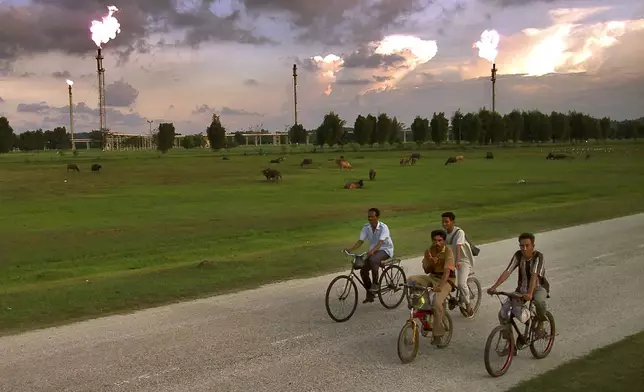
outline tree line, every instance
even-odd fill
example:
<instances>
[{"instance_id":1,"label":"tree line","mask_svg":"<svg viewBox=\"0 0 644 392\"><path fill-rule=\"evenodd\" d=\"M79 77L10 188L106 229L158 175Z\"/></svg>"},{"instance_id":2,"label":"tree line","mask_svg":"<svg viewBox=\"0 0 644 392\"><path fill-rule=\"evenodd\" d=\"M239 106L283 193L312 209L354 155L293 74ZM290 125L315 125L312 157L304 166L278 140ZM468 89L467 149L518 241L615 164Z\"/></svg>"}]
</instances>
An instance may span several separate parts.
<instances>
[{"instance_id":1,"label":"tree line","mask_svg":"<svg viewBox=\"0 0 644 392\"><path fill-rule=\"evenodd\" d=\"M411 136L406 139L420 145L430 142L439 145L449 140L458 144L465 142L484 145L505 143L564 142L577 142L591 139L604 140L637 139L644 136L644 117L636 120L615 121L607 117L595 118L585 113L573 111L544 113L538 110L522 111L516 109L504 115L483 108L476 112L462 113L459 109L449 118L442 112L434 112L431 118L416 116L410 126ZM331 146L352 143L363 145L392 145L402 142L405 124L385 113L362 115L358 115L351 127L334 111L329 111L316 129L307 130L300 124L293 125L288 131L288 140L281 140L282 144L289 142L303 144L308 142L321 146L327 145ZM65 127L57 127L53 131L41 129L15 134L6 117L0 117L0 154L14 150L29 151L48 149L71 149L70 137ZM226 130L217 114L213 114L211 122L205 131L206 135L201 134L184 136L181 141L182 148L205 147L207 138L211 149L216 150L245 144L246 140L241 131L234 133L232 143L226 136ZM153 137L158 150L165 152L173 147L176 131L173 123L161 123ZM83 135L93 143L104 148L105 132L93 131ZM258 137L268 131L261 130ZM262 145L273 140L263 141Z\"/></svg>"}]
</instances>

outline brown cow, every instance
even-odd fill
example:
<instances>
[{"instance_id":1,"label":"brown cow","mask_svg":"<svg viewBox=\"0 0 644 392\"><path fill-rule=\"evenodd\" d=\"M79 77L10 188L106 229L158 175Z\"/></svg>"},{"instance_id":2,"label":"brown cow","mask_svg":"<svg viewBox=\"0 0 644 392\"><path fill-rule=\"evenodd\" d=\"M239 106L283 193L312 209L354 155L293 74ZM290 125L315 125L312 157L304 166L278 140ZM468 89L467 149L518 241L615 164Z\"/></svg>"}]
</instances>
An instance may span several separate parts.
<instances>
[{"instance_id":1,"label":"brown cow","mask_svg":"<svg viewBox=\"0 0 644 392\"><path fill-rule=\"evenodd\" d=\"M457 156L455 157L457 162L460 161L464 160L464 156L462 155Z\"/></svg>"},{"instance_id":2,"label":"brown cow","mask_svg":"<svg viewBox=\"0 0 644 392\"><path fill-rule=\"evenodd\" d=\"M372 168L371 170L370 168L369 175L369 179L371 180L375 180L376 174L376 170Z\"/></svg>"},{"instance_id":3,"label":"brown cow","mask_svg":"<svg viewBox=\"0 0 644 392\"><path fill-rule=\"evenodd\" d=\"M364 181L362 180L358 180L360 181L346 183L344 187L344 189L354 189L363 188L364 184Z\"/></svg>"},{"instance_id":4,"label":"brown cow","mask_svg":"<svg viewBox=\"0 0 644 392\"><path fill-rule=\"evenodd\" d=\"M344 160L343 160L339 162L339 166L341 170L344 169L352 170L352 166L351 165L348 161Z\"/></svg>"},{"instance_id":5,"label":"brown cow","mask_svg":"<svg viewBox=\"0 0 644 392\"><path fill-rule=\"evenodd\" d=\"M409 158L402 158L400 161L400 165L409 165L411 161L411 159Z\"/></svg>"},{"instance_id":6,"label":"brown cow","mask_svg":"<svg viewBox=\"0 0 644 392\"><path fill-rule=\"evenodd\" d=\"M68 164L67 166L67 170L65 171L69 172L70 170L78 172L80 172L80 170L76 164Z\"/></svg>"}]
</instances>

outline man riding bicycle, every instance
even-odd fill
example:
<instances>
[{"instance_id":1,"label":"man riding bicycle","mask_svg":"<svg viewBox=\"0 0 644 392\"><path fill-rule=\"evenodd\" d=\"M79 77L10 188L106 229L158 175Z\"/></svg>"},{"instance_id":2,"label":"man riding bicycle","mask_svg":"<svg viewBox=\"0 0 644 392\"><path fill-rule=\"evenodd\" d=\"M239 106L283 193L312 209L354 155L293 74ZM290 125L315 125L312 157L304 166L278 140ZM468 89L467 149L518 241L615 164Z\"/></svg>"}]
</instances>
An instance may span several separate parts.
<instances>
[{"instance_id":1,"label":"man riding bicycle","mask_svg":"<svg viewBox=\"0 0 644 392\"><path fill-rule=\"evenodd\" d=\"M455 225L455 214L452 212L444 212L441 216L443 226L447 234L446 242L450 245L454 256L455 267L457 271L457 284L463 295L460 297L465 304L469 316L472 316L474 312L470 300L471 293L467 283L470 272L473 268L474 257L470 245L466 240L466 234L463 229Z\"/></svg>"},{"instance_id":2,"label":"man riding bicycle","mask_svg":"<svg viewBox=\"0 0 644 392\"><path fill-rule=\"evenodd\" d=\"M535 332L536 338L539 339L544 336L543 323L546 319L546 300L548 296L550 288L549 283L545 277L545 271L544 258L543 254L535 249L535 236L530 233L523 233L518 237L520 249L514 253L506 269L502 273L494 284L487 291L491 296L501 284L506 281L512 272L518 268L516 294L522 294L522 301L528 301L532 300L534 304L537 318L537 324ZM499 321L502 325L509 320L508 312L512 306L514 317L520 317L522 304L520 300L516 299L507 299L503 304L498 315Z\"/></svg>"},{"instance_id":3,"label":"man riding bicycle","mask_svg":"<svg viewBox=\"0 0 644 392\"><path fill-rule=\"evenodd\" d=\"M369 250L366 254L367 258L360 272L361 277L367 290L366 297L362 303L373 302L375 297L374 293L379 292L378 281L379 270L382 262L394 256L394 247L388 226L384 223L379 221L380 211L377 207L368 209L368 223L362 228L359 239L351 248L345 248L345 251L350 252L359 248L367 238L370 244ZM373 284L369 277L370 269L373 277Z\"/></svg>"},{"instance_id":4,"label":"man riding bicycle","mask_svg":"<svg viewBox=\"0 0 644 392\"><path fill-rule=\"evenodd\" d=\"M441 230L435 230L431 232L432 245L425 251L422 263L423 270L428 275L415 275L408 278L408 284L423 287L432 287L435 293L432 305L432 309L434 314L434 320L432 328L433 338L431 344L435 345L440 343L441 339L445 333L445 327L442 321L444 317L444 309L443 304L455 284L455 272L454 259L452 251L445 243L447 235L445 231Z\"/></svg>"}]
</instances>

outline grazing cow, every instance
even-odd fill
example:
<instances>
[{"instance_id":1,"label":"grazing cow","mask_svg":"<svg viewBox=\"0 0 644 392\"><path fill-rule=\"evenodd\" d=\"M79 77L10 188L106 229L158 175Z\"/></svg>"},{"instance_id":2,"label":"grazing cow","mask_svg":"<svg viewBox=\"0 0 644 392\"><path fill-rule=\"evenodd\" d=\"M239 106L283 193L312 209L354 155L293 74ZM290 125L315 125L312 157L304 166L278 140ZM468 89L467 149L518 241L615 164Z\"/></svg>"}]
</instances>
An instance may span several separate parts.
<instances>
[{"instance_id":1,"label":"grazing cow","mask_svg":"<svg viewBox=\"0 0 644 392\"><path fill-rule=\"evenodd\" d=\"M313 163L312 159L308 158L304 158L306 159L303 159L300 166L303 167L305 166L303 165L306 165L313 164Z\"/></svg>"},{"instance_id":2,"label":"grazing cow","mask_svg":"<svg viewBox=\"0 0 644 392\"><path fill-rule=\"evenodd\" d=\"M73 171L80 172L80 170L76 164L67 164L67 168L66 171L69 172L70 170Z\"/></svg>"},{"instance_id":3,"label":"grazing cow","mask_svg":"<svg viewBox=\"0 0 644 392\"><path fill-rule=\"evenodd\" d=\"M225 156L221 158L223 159L221 160L229 160L229 158ZM243 154L246 155L246 153Z\"/></svg>"},{"instance_id":4,"label":"grazing cow","mask_svg":"<svg viewBox=\"0 0 644 392\"><path fill-rule=\"evenodd\" d=\"M352 170L352 166L351 165L348 161L344 160L343 160L339 162L339 166L341 170L344 169Z\"/></svg>"},{"instance_id":5,"label":"grazing cow","mask_svg":"<svg viewBox=\"0 0 644 392\"><path fill-rule=\"evenodd\" d=\"M91 165L91 171L94 172L100 172L102 166L99 164L96 163Z\"/></svg>"},{"instance_id":6,"label":"grazing cow","mask_svg":"<svg viewBox=\"0 0 644 392\"><path fill-rule=\"evenodd\" d=\"M267 169L262 170L263 175L265 176L267 180L273 180L277 181L281 179L282 179L281 173L278 170L270 168L265 168Z\"/></svg>"},{"instance_id":7,"label":"grazing cow","mask_svg":"<svg viewBox=\"0 0 644 392\"><path fill-rule=\"evenodd\" d=\"M494 155L493 152L487 152L485 156L485 159L494 159Z\"/></svg>"},{"instance_id":8,"label":"grazing cow","mask_svg":"<svg viewBox=\"0 0 644 392\"><path fill-rule=\"evenodd\" d=\"M279 163L287 158L283 157L280 157L280 158L273 159L269 162L272 163Z\"/></svg>"},{"instance_id":9,"label":"grazing cow","mask_svg":"<svg viewBox=\"0 0 644 392\"><path fill-rule=\"evenodd\" d=\"M362 180L358 180L360 181L346 183L344 187L344 189L352 189L363 188L364 184L364 181Z\"/></svg>"},{"instance_id":10,"label":"grazing cow","mask_svg":"<svg viewBox=\"0 0 644 392\"><path fill-rule=\"evenodd\" d=\"M464 160L464 156L463 155L460 155L455 157L456 159L456 161L460 161Z\"/></svg>"},{"instance_id":11,"label":"grazing cow","mask_svg":"<svg viewBox=\"0 0 644 392\"><path fill-rule=\"evenodd\" d=\"M588 152L585 157L586 161L587 160L591 158L591 156Z\"/></svg>"},{"instance_id":12,"label":"grazing cow","mask_svg":"<svg viewBox=\"0 0 644 392\"><path fill-rule=\"evenodd\" d=\"M449 157L445 163L445 165L456 163L457 161L456 157Z\"/></svg>"},{"instance_id":13,"label":"grazing cow","mask_svg":"<svg viewBox=\"0 0 644 392\"><path fill-rule=\"evenodd\" d=\"M371 170L370 168L369 175L369 180L375 180L376 176L376 170L372 168Z\"/></svg>"},{"instance_id":14,"label":"grazing cow","mask_svg":"<svg viewBox=\"0 0 644 392\"><path fill-rule=\"evenodd\" d=\"M555 160L570 159L574 159L574 157L566 155L567 154L554 154L551 152L550 151L546 158L548 160Z\"/></svg>"},{"instance_id":15,"label":"grazing cow","mask_svg":"<svg viewBox=\"0 0 644 392\"><path fill-rule=\"evenodd\" d=\"M421 154L419 153L413 153L411 156L412 159L419 159L421 158Z\"/></svg>"},{"instance_id":16,"label":"grazing cow","mask_svg":"<svg viewBox=\"0 0 644 392\"><path fill-rule=\"evenodd\" d=\"M400 161L400 165L409 165L411 160L410 158L402 158Z\"/></svg>"},{"instance_id":17,"label":"grazing cow","mask_svg":"<svg viewBox=\"0 0 644 392\"><path fill-rule=\"evenodd\" d=\"M411 161L411 165L415 165L415 164L417 160L417 158L413 158L412 156Z\"/></svg>"}]
</instances>

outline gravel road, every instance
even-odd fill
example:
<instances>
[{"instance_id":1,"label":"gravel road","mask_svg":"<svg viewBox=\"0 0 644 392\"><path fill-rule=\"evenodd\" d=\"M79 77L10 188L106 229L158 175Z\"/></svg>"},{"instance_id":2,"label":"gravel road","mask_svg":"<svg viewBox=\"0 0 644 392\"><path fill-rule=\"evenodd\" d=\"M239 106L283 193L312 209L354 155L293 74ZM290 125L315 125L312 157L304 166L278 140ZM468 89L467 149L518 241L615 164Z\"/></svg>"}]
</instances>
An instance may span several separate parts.
<instances>
[{"instance_id":1,"label":"gravel road","mask_svg":"<svg viewBox=\"0 0 644 392\"><path fill-rule=\"evenodd\" d=\"M406 389L453 391L501 391L525 378L545 371L565 361L644 329L644 213L627 217L538 234L536 247L545 254L547 275L553 287L549 307L557 323L558 334L552 354L544 360L534 360L528 350L521 351L507 374L499 379L490 378L484 369L483 350L487 335L497 322L498 299L484 295L478 315L472 320L464 319L457 310L451 311L456 328L450 346L442 350L435 348L424 338L418 356L412 364L401 364L396 353L397 335L409 312L404 303L396 310L387 310L378 303L360 304L353 318L342 324L335 323L327 316L324 306L324 296L327 285L336 274L275 284L248 291L151 309L0 338L0 390L15 392L58 391L254 391L306 392L321 391L392 391ZM490 286L507 263L518 243L515 238L480 246L482 254L476 259L475 271L484 288ZM420 272L420 258L403 261L407 275ZM500 288L512 290L516 281L514 276Z\"/></svg>"}]
</instances>

